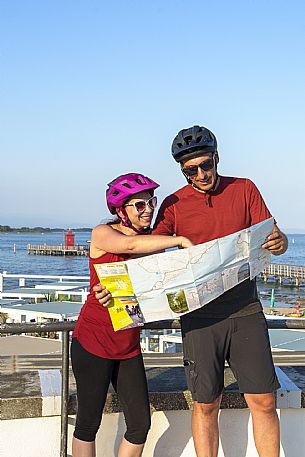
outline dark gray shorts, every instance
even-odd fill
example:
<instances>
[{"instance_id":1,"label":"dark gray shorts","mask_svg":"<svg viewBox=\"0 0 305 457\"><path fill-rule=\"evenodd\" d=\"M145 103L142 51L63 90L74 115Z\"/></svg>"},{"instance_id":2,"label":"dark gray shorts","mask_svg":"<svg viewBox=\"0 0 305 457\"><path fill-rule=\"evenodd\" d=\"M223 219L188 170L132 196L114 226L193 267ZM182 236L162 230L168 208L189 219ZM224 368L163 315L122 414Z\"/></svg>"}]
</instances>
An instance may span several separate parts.
<instances>
[{"instance_id":1,"label":"dark gray shorts","mask_svg":"<svg viewBox=\"0 0 305 457\"><path fill-rule=\"evenodd\" d=\"M276 376L272 358L266 320L263 313L259 312L251 315L237 318L215 319L208 318L204 319L193 318L188 315L181 317L181 323L183 340L184 362L188 386L193 396L193 400L204 403L211 403L222 393L224 386L224 367L226 359L235 376L241 393L271 393L280 387Z\"/></svg>"}]
</instances>

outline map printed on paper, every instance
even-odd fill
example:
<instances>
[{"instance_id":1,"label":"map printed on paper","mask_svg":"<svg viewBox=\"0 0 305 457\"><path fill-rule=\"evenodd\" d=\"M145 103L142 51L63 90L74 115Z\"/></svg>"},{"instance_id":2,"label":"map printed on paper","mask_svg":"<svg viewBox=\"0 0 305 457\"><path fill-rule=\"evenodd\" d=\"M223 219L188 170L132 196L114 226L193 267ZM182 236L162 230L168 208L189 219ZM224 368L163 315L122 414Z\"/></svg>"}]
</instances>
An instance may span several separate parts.
<instances>
[{"instance_id":1,"label":"map printed on paper","mask_svg":"<svg viewBox=\"0 0 305 457\"><path fill-rule=\"evenodd\" d=\"M126 265L134 293L133 298L136 298L145 322L175 318L203 306L246 279L252 279L260 273L270 262L270 253L261 247L273 229L275 219L271 218L260 223L222 238L181 250L170 251L129 260L120 264Z\"/></svg>"}]
</instances>

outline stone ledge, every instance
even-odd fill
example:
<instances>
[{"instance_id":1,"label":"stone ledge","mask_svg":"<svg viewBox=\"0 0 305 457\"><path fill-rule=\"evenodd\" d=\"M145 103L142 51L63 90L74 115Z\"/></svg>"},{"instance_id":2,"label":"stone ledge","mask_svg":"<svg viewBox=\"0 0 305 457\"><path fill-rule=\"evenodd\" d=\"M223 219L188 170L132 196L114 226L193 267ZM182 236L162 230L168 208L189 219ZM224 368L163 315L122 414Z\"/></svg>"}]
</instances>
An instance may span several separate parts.
<instances>
[{"instance_id":1,"label":"stone ledge","mask_svg":"<svg viewBox=\"0 0 305 457\"><path fill-rule=\"evenodd\" d=\"M42 417L42 405L43 401L41 397L25 397L23 398L12 398L0 399L0 420L5 420L3 419L9 420L23 418L27 418Z\"/></svg>"},{"instance_id":2,"label":"stone ledge","mask_svg":"<svg viewBox=\"0 0 305 457\"><path fill-rule=\"evenodd\" d=\"M56 376L53 376L53 384L42 386L45 374L41 376L41 370L35 371L26 371L14 373L1 373L0 378L1 393L0 398L0 420L7 420L60 415L60 397L58 393L58 380L60 376L59 370L52 370ZM187 388L183 367L164 367L160 368L146 368L148 382L151 411L191 410L193 406L191 395ZM285 382L281 381L282 389L278 391L277 398L278 408L305 408L305 366L299 367L281 367L280 371L284 373L283 377ZM230 369L225 368L225 388L220 409L243 409L247 407L243 397L239 392L237 383ZM110 387L104 411L106 413L114 413L123 411L118 399L111 386ZM72 372L70 370L70 395L68 409L71 415L76 413L77 406L75 382Z\"/></svg>"}]
</instances>

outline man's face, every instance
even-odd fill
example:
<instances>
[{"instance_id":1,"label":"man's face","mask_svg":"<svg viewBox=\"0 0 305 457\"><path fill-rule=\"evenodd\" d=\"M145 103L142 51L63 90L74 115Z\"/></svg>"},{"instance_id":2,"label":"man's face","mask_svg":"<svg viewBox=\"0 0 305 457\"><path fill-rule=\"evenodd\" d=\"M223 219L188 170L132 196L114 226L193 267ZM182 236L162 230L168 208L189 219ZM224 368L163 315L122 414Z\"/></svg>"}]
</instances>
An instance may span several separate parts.
<instances>
[{"instance_id":1,"label":"man's face","mask_svg":"<svg viewBox=\"0 0 305 457\"><path fill-rule=\"evenodd\" d=\"M187 160L183 161L181 165L182 169L193 183L201 190L206 192L212 189L216 182L216 166L219 160L217 151L213 154L209 154L203 155Z\"/></svg>"}]
</instances>

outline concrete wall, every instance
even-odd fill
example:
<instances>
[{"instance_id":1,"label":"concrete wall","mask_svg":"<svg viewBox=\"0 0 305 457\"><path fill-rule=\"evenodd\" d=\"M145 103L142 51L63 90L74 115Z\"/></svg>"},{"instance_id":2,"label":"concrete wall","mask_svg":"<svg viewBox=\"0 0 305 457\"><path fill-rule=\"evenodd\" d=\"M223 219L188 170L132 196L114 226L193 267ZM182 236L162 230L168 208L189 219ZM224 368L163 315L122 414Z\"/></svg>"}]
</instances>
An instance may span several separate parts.
<instances>
[{"instance_id":1,"label":"concrete wall","mask_svg":"<svg viewBox=\"0 0 305 457\"><path fill-rule=\"evenodd\" d=\"M58 457L60 448L60 398L61 374L59 369L46 369L33 371L0 372L0 434L1 438L0 449L0 457ZM152 425L143 457L196 457L191 436L191 417L193 405L190 392L186 390L185 380L183 367L156 367L147 369L150 403L152 412ZM305 366L293 367L275 367L281 386L276 395L276 402L280 419L282 435L281 450L281 457L305 457ZM257 455L253 441L251 418L243 398L236 387L236 381L231 370L225 368L225 386L219 415L220 431L220 448L219 457L253 457ZM120 403L116 395L110 387L105 406L102 424L97 437L97 457L114 457L125 430L124 420ZM69 425L68 452L71 457L71 443L77 406L75 390L75 381L70 371Z\"/></svg>"},{"instance_id":2,"label":"concrete wall","mask_svg":"<svg viewBox=\"0 0 305 457\"><path fill-rule=\"evenodd\" d=\"M0 421L0 431L1 441L0 456L9 457L59 457L60 416L7 420ZM195 457L193 442L191 436L191 411L153 412L152 419L152 426L145 449L143 457ZM219 457L257 457L253 439L251 418L247 409L227 409L220 412L220 446ZM305 408L293 409L278 409L281 423L281 457L303 457L305 453ZM122 413L104 414L101 428L97 437L97 457L114 457L125 429L124 420ZM68 455L71 456L71 442L74 425L75 416L69 416L69 440Z\"/></svg>"}]
</instances>

